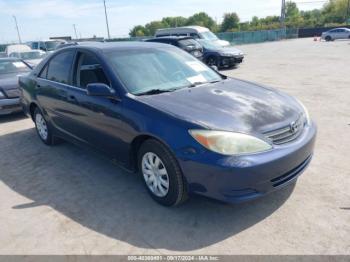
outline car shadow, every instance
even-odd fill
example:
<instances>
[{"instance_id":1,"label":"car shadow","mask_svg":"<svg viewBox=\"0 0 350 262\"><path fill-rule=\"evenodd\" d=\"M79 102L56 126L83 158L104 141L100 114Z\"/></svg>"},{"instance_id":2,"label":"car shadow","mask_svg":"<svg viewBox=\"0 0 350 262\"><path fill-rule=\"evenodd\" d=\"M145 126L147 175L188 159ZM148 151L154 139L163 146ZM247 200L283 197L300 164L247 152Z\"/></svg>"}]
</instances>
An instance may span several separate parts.
<instances>
[{"instance_id":1,"label":"car shadow","mask_svg":"<svg viewBox=\"0 0 350 262\"><path fill-rule=\"evenodd\" d=\"M0 115L0 124L2 123L18 121L19 120L27 118L27 116L22 112L20 112L18 113L6 115Z\"/></svg>"},{"instance_id":2,"label":"car shadow","mask_svg":"<svg viewBox=\"0 0 350 262\"><path fill-rule=\"evenodd\" d=\"M174 251L189 251L205 247L217 243L243 231L268 217L286 201L294 189L293 185L256 201L235 205L229 205L197 196L192 197L188 202L178 208L166 208L155 203L148 195L142 183L140 176L126 172L99 154L79 148L68 143L53 147L46 146L38 139L34 129L29 129L22 131L0 136L0 148L6 149L6 153L2 153L0 160L0 180L12 190L31 200L12 207L20 213L22 209L34 208L38 206L47 205L68 218L73 220L85 227L107 236L130 244L137 247L173 250Z\"/></svg>"}]
</instances>

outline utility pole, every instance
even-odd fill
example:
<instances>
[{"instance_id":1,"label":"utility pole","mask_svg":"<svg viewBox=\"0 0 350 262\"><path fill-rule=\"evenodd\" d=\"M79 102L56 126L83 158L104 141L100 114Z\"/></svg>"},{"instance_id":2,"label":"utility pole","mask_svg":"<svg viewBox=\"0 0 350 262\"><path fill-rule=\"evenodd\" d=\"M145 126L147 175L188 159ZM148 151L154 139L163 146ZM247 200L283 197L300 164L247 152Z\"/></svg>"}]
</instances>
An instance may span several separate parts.
<instances>
[{"instance_id":1,"label":"utility pole","mask_svg":"<svg viewBox=\"0 0 350 262\"><path fill-rule=\"evenodd\" d=\"M108 18L107 13L105 0L103 0L104 4L105 17L106 21L107 32L108 34L108 39L110 39L110 33L109 29Z\"/></svg>"},{"instance_id":2,"label":"utility pole","mask_svg":"<svg viewBox=\"0 0 350 262\"><path fill-rule=\"evenodd\" d=\"M13 17L14 19L17 32L20 45L22 43L20 35L18 26L16 17L14 14Z\"/></svg>"},{"instance_id":3,"label":"utility pole","mask_svg":"<svg viewBox=\"0 0 350 262\"><path fill-rule=\"evenodd\" d=\"M280 16L281 26L283 28L285 28L285 24L286 12L286 5L285 0L282 0L281 11L281 18Z\"/></svg>"},{"instance_id":4,"label":"utility pole","mask_svg":"<svg viewBox=\"0 0 350 262\"><path fill-rule=\"evenodd\" d=\"M350 7L350 0L348 0L347 9L346 22L347 26L350 22L350 18L349 15L350 9L349 11Z\"/></svg>"},{"instance_id":5,"label":"utility pole","mask_svg":"<svg viewBox=\"0 0 350 262\"><path fill-rule=\"evenodd\" d=\"M76 31L76 26L74 23L73 26L75 34L76 39L78 39L77 30Z\"/></svg>"}]
</instances>

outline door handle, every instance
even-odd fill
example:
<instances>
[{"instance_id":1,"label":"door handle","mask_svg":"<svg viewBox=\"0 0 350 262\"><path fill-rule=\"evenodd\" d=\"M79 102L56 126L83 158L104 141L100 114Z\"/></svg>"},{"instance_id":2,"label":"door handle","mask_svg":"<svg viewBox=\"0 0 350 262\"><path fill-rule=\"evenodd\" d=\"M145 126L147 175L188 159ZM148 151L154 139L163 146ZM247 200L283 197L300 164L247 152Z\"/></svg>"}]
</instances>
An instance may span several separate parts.
<instances>
[{"instance_id":1,"label":"door handle","mask_svg":"<svg viewBox=\"0 0 350 262\"><path fill-rule=\"evenodd\" d=\"M67 100L73 102L77 102L77 100L75 96L73 95L68 95Z\"/></svg>"}]
</instances>

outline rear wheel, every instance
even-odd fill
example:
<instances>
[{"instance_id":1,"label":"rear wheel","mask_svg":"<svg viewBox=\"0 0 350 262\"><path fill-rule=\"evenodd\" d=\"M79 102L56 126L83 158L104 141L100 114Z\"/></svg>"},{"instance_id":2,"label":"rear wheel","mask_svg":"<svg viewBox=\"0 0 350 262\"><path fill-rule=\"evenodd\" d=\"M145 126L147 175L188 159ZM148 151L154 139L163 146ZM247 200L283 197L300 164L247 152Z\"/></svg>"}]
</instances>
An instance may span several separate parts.
<instances>
[{"instance_id":1,"label":"rear wheel","mask_svg":"<svg viewBox=\"0 0 350 262\"><path fill-rule=\"evenodd\" d=\"M138 166L147 189L152 198L159 203L165 206L175 206L184 202L187 198L187 190L183 175L175 157L173 155L168 148L158 141L153 139L145 140L140 149L138 155Z\"/></svg>"},{"instance_id":2,"label":"rear wheel","mask_svg":"<svg viewBox=\"0 0 350 262\"><path fill-rule=\"evenodd\" d=\"M34 112L34 120L36 128L37 133L42 142L46 144L47 145L53 145L58 143L60 141L54 137L53 137L51 128L50 127L48 124L48 123L43 114L39 108L36 108Z\"/></svg>"}]
</instances>

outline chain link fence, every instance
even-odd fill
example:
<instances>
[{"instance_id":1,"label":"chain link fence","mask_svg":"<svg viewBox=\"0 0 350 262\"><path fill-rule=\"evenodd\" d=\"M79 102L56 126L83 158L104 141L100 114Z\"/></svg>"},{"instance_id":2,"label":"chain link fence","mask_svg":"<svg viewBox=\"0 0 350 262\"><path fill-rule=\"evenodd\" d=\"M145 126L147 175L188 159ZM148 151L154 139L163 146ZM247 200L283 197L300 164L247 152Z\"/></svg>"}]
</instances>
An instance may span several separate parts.
<instances>
[{"instance_id":1,"label":"chain link fence","mask_svg":"<svg viewBox=\"0 0 350 262\"><path fill-rule=\"evenodd\" d=\"M217 33L217 36L221 39L237 45L241 44L258 43L270 41L276 41L286 39L298 38L298 29L277 29L275 30L250 31L238 32L229 32Z\"/></svg>"}]
</instances>

